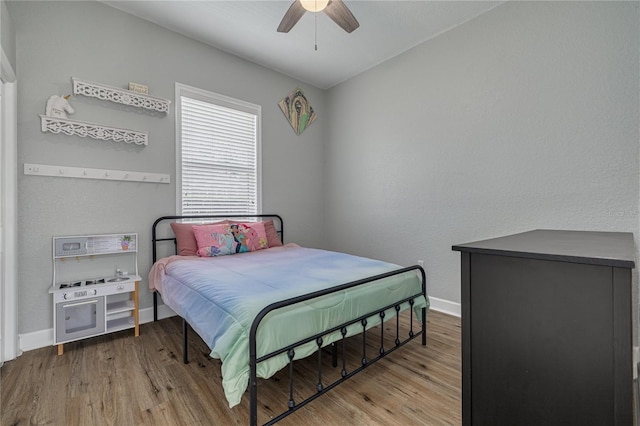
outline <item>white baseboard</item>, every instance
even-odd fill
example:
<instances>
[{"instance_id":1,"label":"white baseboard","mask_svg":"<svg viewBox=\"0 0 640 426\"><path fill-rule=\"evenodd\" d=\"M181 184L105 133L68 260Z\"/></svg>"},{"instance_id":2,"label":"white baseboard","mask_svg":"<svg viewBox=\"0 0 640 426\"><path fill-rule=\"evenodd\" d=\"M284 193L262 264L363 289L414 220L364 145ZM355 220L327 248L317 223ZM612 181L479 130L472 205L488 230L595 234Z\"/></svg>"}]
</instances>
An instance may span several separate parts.
<instances>
[{"instance_id":1,"label":"white baseboard","mask_svg":"<svg viewBox=\"0 0 640 426\"><path fill-rule=\"evenodd\" d=\"M18 346L22 352L38 349L49 346L53 346L53 328L27 333L19 334L18 339ZM430 303L430 309L440 312L459 317L461 316L461 304L433 297L429 297ZM139 314L139 318L140 324L148 323L153 321L153 307L140 309ZM175 316L175 312L165 305L158 305L158 319L162 319Z\"/></svg>"},{"instance_id":2,"label":"white baseboard","mask_svg":"<svg viewBox=\"0 0 640 426\"><path fill-rule=\"evenodd\" d=\"M49 329L41 330L33 332L21 334L18 335L18 346L21 351L24 352L48 346L52 346L54 341L53 336L53 329L51 328Z\"/></svg>"},{"instance_id":3,"label":"white baseboard","mask_svg":"<svg viewBox=\"0 0 640 426\"><path fill-rule=\"evenodd\" d=\"M146 308L140 309L139 314L139 320L141 324L148 323L153 321L153 307ZM174 316L177 314L167 306L163 304L158 306L158 320Z\"/></svg>"},{"instance_id":4,"label":"white baseboard","mask_svg":"<svg viewBox=\"0 0 640 426\"><path fill-rule=\"evenodd\" d=\"M18 335L18 346L22 352L28 351L54 345L53 332L53 328L33 332L21 334ZM139 318L140 324L148 323L153 321L153 307L145 308L139 310ZM170 308L165 305L158 305L158 319L162 319L177 315Z\"/></svg>"},{"instance_id":5,"label":"white baseboard","mask_svg":"<svg viewBox=\"0 0 640 426\"><path fill-rule=\"evenodd\" d=\"M434 298L436 297L429 296L430 305L430 309L436 311L441 312L458 317L461 317L461 304L456 302L452 302L444 299Z\"/></svg>"}]
</instances>

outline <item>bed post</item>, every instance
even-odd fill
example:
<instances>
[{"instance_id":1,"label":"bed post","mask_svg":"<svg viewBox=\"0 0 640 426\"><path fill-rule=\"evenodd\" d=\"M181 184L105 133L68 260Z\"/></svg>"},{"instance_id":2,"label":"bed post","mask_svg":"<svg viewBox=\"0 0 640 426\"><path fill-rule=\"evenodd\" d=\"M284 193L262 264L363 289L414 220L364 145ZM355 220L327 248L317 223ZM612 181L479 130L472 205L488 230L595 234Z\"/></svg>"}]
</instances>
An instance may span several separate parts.
<instances>
[{"instance_id":1,"label":"bed post","mask_svg":"<svg viewBox=\"0 0 640 426\"><path fill-rule=\"evenodd\" d=\"M158 309L157 292L154 291L153 294L153 315L154 321L155 323L158 319Z\"/></svg>"},{"instance_id":2,"label":"bed post","mask_svg":"<svg viewBox=\"0 0 640 426\"><path fill-rule=\"evenodd\" d=\"M187 321L183 317L183 362L184 364L188 364L188 325Z\"/></svg>"},{"instance_id":3,"label":"bed post","mask_svg":"<svg viewBox=\"0 0 640 426\"><path fill-rule=\"evenodd\" d=\"M249 382L250 400L250 426L257 426L257 360L256 341L255 332L250 333L250 334L250 342L249 340L250 348L249 352L250 354L250 378Z\"/></svg>"},{"instance_id":4,"label":"bed post","mask_svg":"<svg viewBox=\"0 0 640 426\"><path fill-rule=\"evenodd\" d=\"M427 314L425 306L422 309L422 346L426 346L427 342L427 338L426 334L427 328L427 321L426 316ZM426 274L424 270L421 266L418 266L419 270L421 274L422 282L422 293L425 298L427 298L426 283Z\"/></svg>"},{"instance_id":5,"label":"bed post","mask_svg":"<svg viewBox=\"0 0 640 426\"><path fill-rule=\"evenodd\" d=\"M157 219L152 226L152 265L156 263L157 257L157 249L156 244L157 246L156 233L156 227L160 220L161 219ZM157 296L157 291L154 291L153 294L154 321L155 323L158 319L157 309L158 305Z\"/></svg>"},{"instance_id":6,"label":"bed post","mask_svg":"<svg viewBox=\"0 0 640 426\"><path fill-rule=\"evenodd\" d=\"M427 324L426 315L427 315L425 306L422 309L422 345L426 347L427 342L427 338L426 334Z\"/></svg>"}]
</instances>

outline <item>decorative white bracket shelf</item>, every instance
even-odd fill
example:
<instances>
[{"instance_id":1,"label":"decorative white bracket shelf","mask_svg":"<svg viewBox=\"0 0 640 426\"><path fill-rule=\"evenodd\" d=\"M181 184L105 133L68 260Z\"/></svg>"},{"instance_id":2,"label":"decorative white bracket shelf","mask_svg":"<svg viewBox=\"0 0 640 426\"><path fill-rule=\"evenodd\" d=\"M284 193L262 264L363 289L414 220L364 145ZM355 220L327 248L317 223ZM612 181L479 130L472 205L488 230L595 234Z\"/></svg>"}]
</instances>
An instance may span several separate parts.
<instances>
[{"instance_id":1,"label":"decorative white bracket shelf","mask_svg":"<svg viewBox=\"0 0 640 426\"><path fill-rule=\"evenodd\" d=\"M73 91L74 95L83 95L122 104L153 110L160 112L168 113L169 109L170 101L165 99L153 97L148 95L134 92L127 90L114 87L99 83L91 82L72 77Z\"/></svg>"},{"instance_id":2,"label":"decorative white bracket shelf","mask_svg":"<svg viewBox=\"0 0 640 426\"><path fill-rule=\"evenodd\" d=\"M100 140L112 140L116 142L134 143L137 145L148 145L148 133L144 132L112 127L91 123L40 115L42 124L41 128L43 132L62 133L69 135L76 135L82 137L89 137Z\"/></svg>"},{"instance_id":3,"label":"decorative white bracket shelf","mask_svg":"<svg viewBox=\"0 0 640 426\"><path fill-rule=\"evenodd\" d=\"M167 184L171 182L170 175L166 174L139 172L124 171L116 170L98 169L75 167L24 163L24 175L30 175L75 178L127 181L136 182L159 183Z\"/></svg>"}]
</instances>

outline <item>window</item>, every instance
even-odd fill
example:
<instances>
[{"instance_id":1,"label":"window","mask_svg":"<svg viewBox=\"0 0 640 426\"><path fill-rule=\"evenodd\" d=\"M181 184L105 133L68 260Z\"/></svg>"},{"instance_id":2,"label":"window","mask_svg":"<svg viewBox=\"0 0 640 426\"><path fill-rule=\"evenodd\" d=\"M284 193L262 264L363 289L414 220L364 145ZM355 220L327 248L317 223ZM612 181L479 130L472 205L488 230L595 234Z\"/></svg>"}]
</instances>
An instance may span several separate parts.
<instances>
[{"instance_id":1,"label":"window","mask_svg":"<svg viewBox=\"0 0 640 426\"><path fill-rule=\"evenodd\" d=\"M223 214L259 214L261 210L260 159L260 136L261 106L176 83L176 106L178 213L184 215Z\"/></svg>"}]
</instances>

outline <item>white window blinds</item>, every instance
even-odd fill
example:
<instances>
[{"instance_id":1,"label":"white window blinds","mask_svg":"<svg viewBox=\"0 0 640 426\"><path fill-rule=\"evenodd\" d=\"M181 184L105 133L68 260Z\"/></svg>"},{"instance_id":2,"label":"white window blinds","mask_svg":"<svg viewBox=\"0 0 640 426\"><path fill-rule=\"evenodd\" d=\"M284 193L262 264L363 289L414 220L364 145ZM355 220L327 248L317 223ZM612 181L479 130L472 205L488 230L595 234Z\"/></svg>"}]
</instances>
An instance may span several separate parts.
<instances>
[{"instance_id":1,"label":"white window blinds","mask_svg":"<svg viewBox=\"0 0 640 426\"><path fill-rule=\"evenodd\" d=\"M214 98L203 96L201 92L194 96L183 90L179 98L180 118L179 123L181 187L181 214L186 215L219 214L259 214L259 129L260 107L238 101L238 109L234 108L234 100L213 94Z\"/></svg>"}]
</instances>

